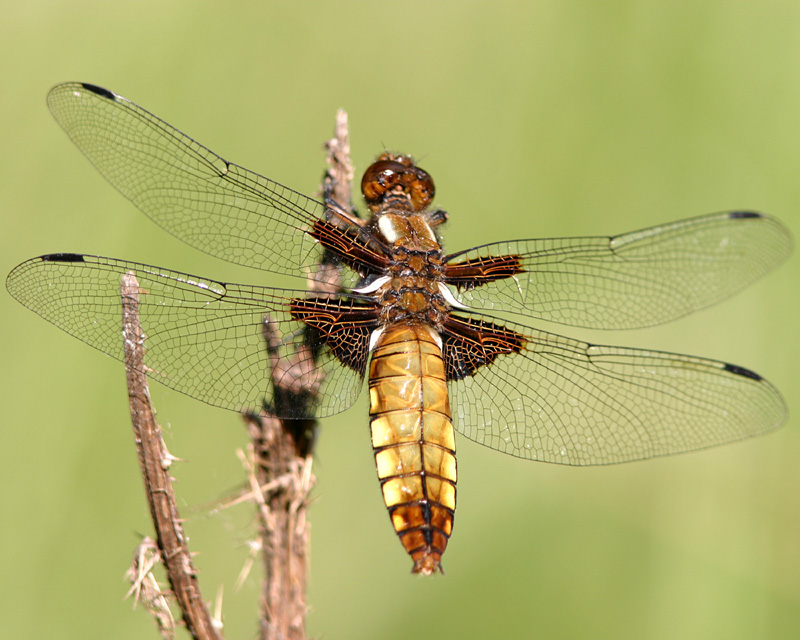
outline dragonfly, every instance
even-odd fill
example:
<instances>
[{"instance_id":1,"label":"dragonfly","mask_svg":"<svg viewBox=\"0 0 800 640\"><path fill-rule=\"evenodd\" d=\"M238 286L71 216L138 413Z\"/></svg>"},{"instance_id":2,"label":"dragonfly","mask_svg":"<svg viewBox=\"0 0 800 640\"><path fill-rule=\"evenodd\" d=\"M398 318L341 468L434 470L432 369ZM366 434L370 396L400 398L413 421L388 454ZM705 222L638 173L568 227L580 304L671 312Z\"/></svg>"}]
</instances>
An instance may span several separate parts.
<instances>
[{"instance_id":1,"label":"dragonfly","mask_svg":"<svg viewBox=\"0 0 800 640\"><path fill-rule=\"evenodd\" d=\"M284 419L324 418L351 407L368 379L370 433L381 491L392 525L418 574L436 573L453 530L457 476L455 434L518 458L568 465L605 465L693 451L770 432L784 424L788 410L779 392L762 376L743 366L694 356L590 343L527 326L526 318L594 329L630 329L663 324L723 300L778 267L792 251L791 235L777 219L753 211L729 211L682 220L619 235L510 240L445 254L440 232L449 214L433 207L434 179L407 155L384 153L365 171L361 186L368 215L363 219L335 203L313 199L226 160L136 104L107 89L81 82L55 86L46 99L54 118L97 170L155 223L193 247L236 264L308 280L297 290L231 283L125 260L72 253L47 254L23 262L7 275L7 289L18 301L62 330L122 361L120 280L133 273L139 284L139 311L147 345L146 373L159 383L214 406L241 412L264 405ZM315 382L301 400L280 394L284 362L300 363ZM270 327L272 358L265 357L265 325Z\"/></svg>"}]
</instances>

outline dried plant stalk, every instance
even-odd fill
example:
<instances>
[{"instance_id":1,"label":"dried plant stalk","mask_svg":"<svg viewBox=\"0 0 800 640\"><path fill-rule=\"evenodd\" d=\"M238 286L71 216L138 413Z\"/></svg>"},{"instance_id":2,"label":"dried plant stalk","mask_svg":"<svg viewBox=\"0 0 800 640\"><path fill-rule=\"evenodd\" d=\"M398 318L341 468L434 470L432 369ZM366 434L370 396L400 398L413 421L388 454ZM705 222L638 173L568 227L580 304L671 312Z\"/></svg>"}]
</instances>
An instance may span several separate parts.
<instances>
[{"instance_id":1,"label":"dried plant stalk","mask_svg":"<svg viewBox=\"0 0 800 640\"><path fill-rule=\"evenodd\" d=\"M316 425L315 420L282 420L264 409L260 414L244 415L251 437L251 492L258 507L259 545L263 555L264 573L260 635L263 640L305 640L306 595L310 530L306 512L314 479L311 473L313 438ZM222 640L218 627L203 599L185 539L169 473L172 457L167 450L154 415L145 374L145 341L138 315L139 287L134 274L130 273L122 278L121 288L126 371L131 415L143 479L156 533L156 545L185 624L191 635L200 640ZM350 161L347 114L339 110L334 138L326 144L329 167L323 180L323 196L326 204L355 218L351 202L352 166ZM265 318L263 328L267 356L271 359L276 399L297 405L318 387L319 381L315 373L301 363L310 361L301 354L296 362L278 360L276 339L269 318ZM309 290L332 293L339 290L338 266L323 258L315 273L309 275ZM137 562L137 569L132 577L133 591L140 592L152 579L148 567L145 574ZM160 605L155 612L163 637L170 638L174 632ZM282 380L293 380L292 389L282 387ZM155 598L163 605L160 593Z\"/></svg>"},{"instance_id":2,"label":"dried plant stalk","mask_svg":"<svg viewBox=\"0 0 800 640\"><path fill-rule=\"evenodd\" d=\"M123 333L126 372L130 411L143 480L156 533L156 542L175 598L181 610L184 622L191 635L198 640L221 640L220 635L205 604L186 543L175 499L169 468L173 459L167 450L151 404L149 390L144 372L145 341L139 318L139 285L132 272L122 277L121 290L123 317Z\"/></svg>"},{"instance_id":3,"label":"dried plant stalk","mask_svg":"<svg viewBox=\"0 0 800 640\"><path fill-rule=\"evenodd\" d=\"M264 568L261 638L265 640L305 640L306 595L310 528L307 517L309 494L314 482L311 472L313 442L316 425L314 420L280 420L265 409L260 415L246 416L252 442L251 448L256 462L253 481L258 508L260 539ZM290 403L297 408L309 395L313 395L320 382L318 374L307 367L312 354L300 352L294 361L282 361L278 359L279 338L275 335L269 318L265 318L263 330L275 388L276 402ZM347 114L339 110L334 137L326 145L329 167L323 179L323 199L329 207L351 212L350 196L353 171L350 161ZM327 262L324 257L313 274L309 274L309 290L316 292L334 293L340 289L338 265Z\"/></svg>"}]
</instances>

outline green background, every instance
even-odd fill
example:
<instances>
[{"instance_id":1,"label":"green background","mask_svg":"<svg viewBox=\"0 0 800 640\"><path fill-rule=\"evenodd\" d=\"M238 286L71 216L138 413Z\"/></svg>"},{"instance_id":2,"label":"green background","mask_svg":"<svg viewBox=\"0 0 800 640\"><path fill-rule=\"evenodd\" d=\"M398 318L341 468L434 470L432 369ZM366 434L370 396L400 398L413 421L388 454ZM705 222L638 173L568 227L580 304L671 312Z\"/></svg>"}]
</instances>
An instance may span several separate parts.
<instances>
[{"instance_id":1,"label":"green background","mask_svg":"<svg viewBox=\"0 0 800 640\"><path fill-rule=\"evenodd\" d=\"M800 10L798 2L463 2L213 3L6 2L0 10L0 272L43 252L78 251L142 261L226 280L271 284L277 279L204 256L159 230L103 181L51 120L43 100L50 85L67 80L92 81L132 99L231 160L307 193L314 193L324 164L321 143L330 135L338 106L350 113L354 159L360 169L385 148L414 153L437 180L439 204L451 213L449 250L507 238L617 233L722 209L749 208L771 212L796 231L800 226ZM796 419L769 437L691 455L608 468L576 469L523 462L459 440L459 509L443 577L415 578L382 507L368 436L364 397L353 410L324 421L315 469L319 480L313 505L309 634L325 638L790 638L800 636L800 444ZM131 439L122 367L36 318L1 291L2 416L0 621L7 638L156 638L149 616L124 601L124 571L141 536L151 531ZM207 599L222 595L227 638L251 638L256 632L257 575L236 593L233 581L247 559L252 519L247 505L219 514L212 507L242 486L235 450L247 441L238 418L159 387L152 389L172 453L188 461L174 469ZM703 355L751 367L773 381L798 415L798 256L773 275L734 299L665 327L617 334L568 331L578 338Z\"/></svg>"}]
</instances>

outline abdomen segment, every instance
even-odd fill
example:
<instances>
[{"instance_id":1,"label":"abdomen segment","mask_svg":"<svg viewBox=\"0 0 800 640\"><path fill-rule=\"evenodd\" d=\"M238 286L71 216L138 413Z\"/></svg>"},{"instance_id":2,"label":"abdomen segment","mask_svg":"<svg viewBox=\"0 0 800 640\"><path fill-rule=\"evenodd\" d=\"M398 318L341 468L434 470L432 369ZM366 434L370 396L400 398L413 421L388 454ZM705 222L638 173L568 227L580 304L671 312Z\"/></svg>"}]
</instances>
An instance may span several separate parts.
<instances>
[{"instance_id":1,"label":"abdomen segment","mask_svg":"<svg viewBox=\"0 0 800 640\"><path fill-rule=\"evenodd\" d=\"M372 356L369 379L371 432L377 470L384 499L394 527L403 545L414 561L414 573L431 574L438 568L452 530L456 499L456 465L454 435L441 350L432 328L418 324L407 324L387 328L378 340Z\"/></svg>"}]
</instances>

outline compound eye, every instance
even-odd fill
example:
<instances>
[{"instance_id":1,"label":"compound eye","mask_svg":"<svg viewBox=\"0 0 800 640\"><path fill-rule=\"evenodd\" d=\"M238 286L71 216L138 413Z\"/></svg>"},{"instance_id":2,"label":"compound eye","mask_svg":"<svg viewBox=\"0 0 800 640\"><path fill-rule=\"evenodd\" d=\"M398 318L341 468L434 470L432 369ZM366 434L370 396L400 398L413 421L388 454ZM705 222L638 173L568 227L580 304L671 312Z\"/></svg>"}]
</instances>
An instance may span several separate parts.
<instances>
[{"instance_id":1,"label":"compound eye","mask_svg":"<svg viewBox=\"0 0 800 640\"><path fill-rule=\"evenodd\" d=\"M409 168L400 163L392 160L379 160L371 165L365 172L362 181L361 186L362 192L366 200L369 205L376 205L380 203L385 193L401 183L403 176Z\"/></svg>"},{"instance_id":2,"label":"compound eye","mask_svg":"<svg viewBox=\"0 0 800 640\"><path fill-rule=\"evenodd\" d=\"M414 167L414 176L409 185L409 193L411 200L413 210L418 212L427 208L433 200L435 195L435 186L432 177L426 172L418 167Z\"/></svg>"}]
</instances>

